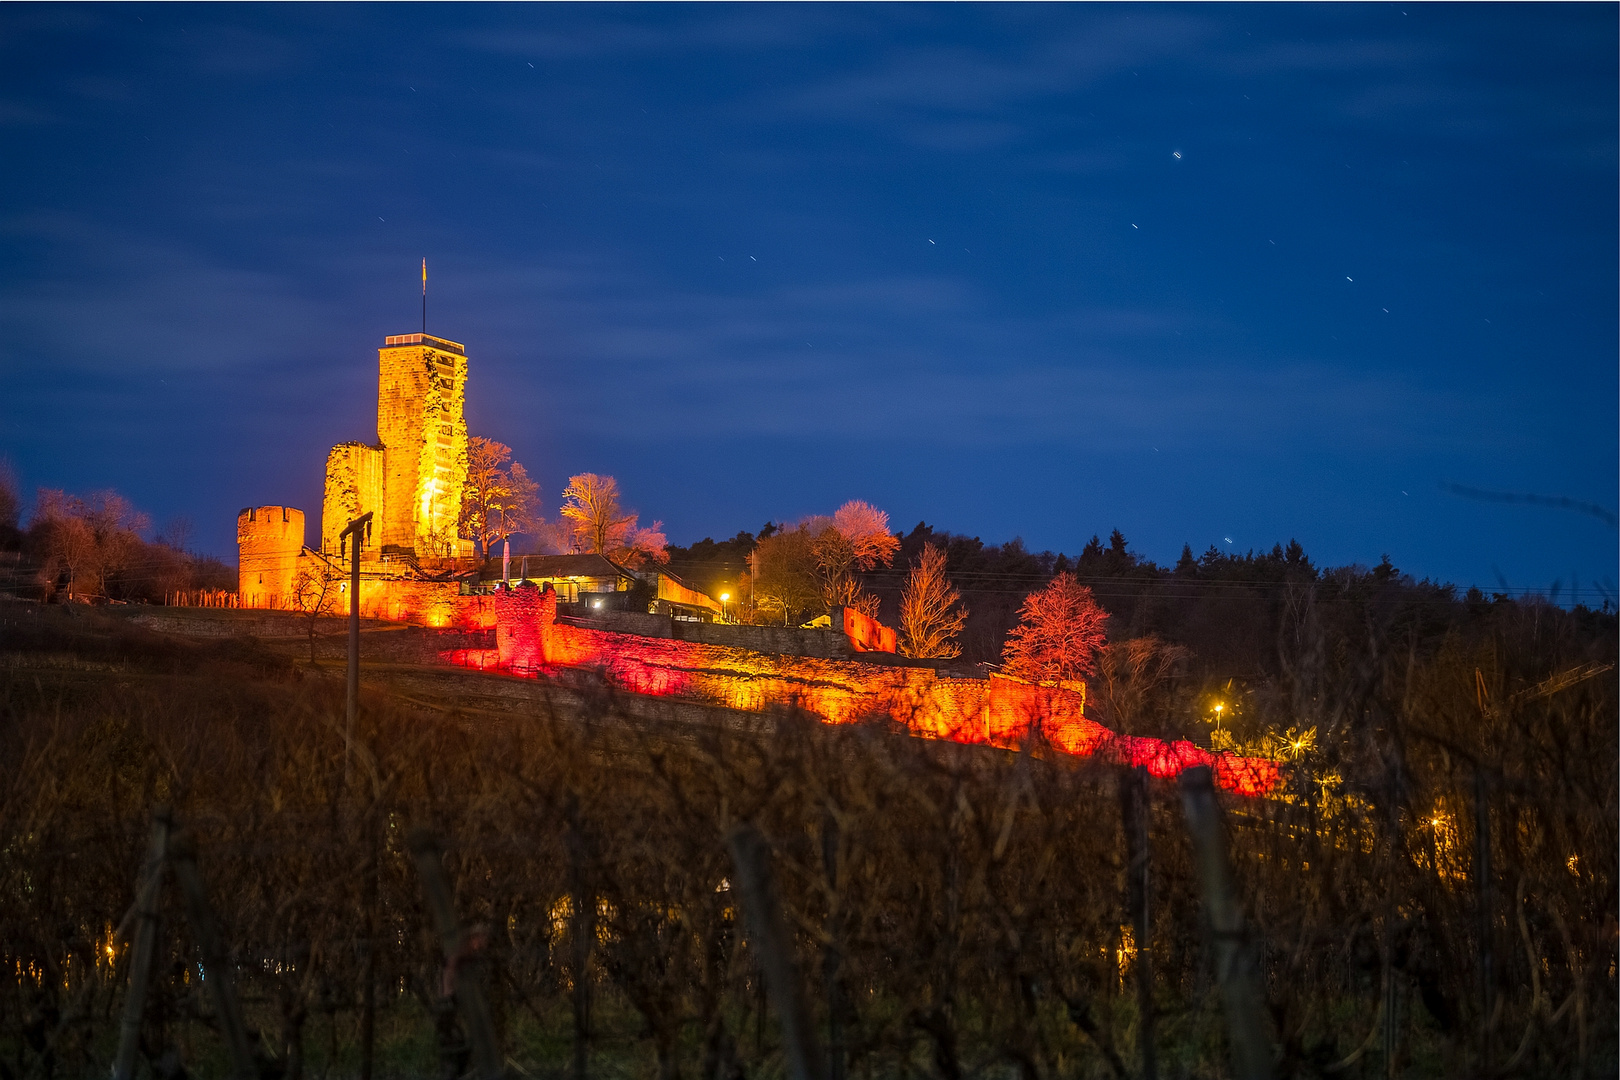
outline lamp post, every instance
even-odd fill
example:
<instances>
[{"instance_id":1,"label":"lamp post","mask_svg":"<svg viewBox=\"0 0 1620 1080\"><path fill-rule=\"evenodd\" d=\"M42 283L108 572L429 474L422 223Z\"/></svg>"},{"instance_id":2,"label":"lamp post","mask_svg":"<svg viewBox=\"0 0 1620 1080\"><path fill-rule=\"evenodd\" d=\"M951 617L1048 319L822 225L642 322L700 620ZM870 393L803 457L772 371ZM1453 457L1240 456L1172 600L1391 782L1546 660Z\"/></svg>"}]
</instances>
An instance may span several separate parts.
<instances>
[{"instance_id":1,"label":"lamp post","mask_svg":"<svg viewBox=\"0 0 1620 1080\"><path fill-rule=\"evenodd\" d=\"M725 621L728 617L726 606L730 599L730 594L727 592L721 594L719 598L722 604L722 620Z\"/></svg>"}]
</instances>

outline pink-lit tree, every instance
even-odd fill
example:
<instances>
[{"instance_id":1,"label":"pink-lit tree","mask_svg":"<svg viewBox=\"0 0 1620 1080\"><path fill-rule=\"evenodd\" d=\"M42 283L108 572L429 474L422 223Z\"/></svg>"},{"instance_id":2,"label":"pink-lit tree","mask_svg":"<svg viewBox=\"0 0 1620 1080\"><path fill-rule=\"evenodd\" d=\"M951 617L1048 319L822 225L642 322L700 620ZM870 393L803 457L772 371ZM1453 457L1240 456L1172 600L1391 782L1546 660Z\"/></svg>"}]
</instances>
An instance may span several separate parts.
<instances>
[{"instance_id":1,"label":"pink-lit tree","mask_svg":"<svg viewBox=\"0 0 1620 1080\"><path fill-rule=\"evenodd\" d=\"M1064 682L1080 679L1096 671L1097 657L1106 640L1107 613L1096 603L1089 587L1080 584L1072 573L1058 573L1046 587L1028 595L1020 611L1020 623L1010 634L1004 650L1004 670L1009 674L1036 682Z\"/></svg>"},{"instance_id":2,"label":"pink-lit tree","mask_svg":"<svg viewBox=\"0 0 1620 1080\"><path fill-rule=\"evenodd\" d=\"M887 513L861 500L852 500L842 505L832 516L816 515L760 541L752 558L755 602L763 608L781 612L785 621L791 612L806 610L818 599L823 612L844 605L875 617L879 599L863 589L856 573L891 563L900 543L889 530Z\"/></svg>"}]
</instances>

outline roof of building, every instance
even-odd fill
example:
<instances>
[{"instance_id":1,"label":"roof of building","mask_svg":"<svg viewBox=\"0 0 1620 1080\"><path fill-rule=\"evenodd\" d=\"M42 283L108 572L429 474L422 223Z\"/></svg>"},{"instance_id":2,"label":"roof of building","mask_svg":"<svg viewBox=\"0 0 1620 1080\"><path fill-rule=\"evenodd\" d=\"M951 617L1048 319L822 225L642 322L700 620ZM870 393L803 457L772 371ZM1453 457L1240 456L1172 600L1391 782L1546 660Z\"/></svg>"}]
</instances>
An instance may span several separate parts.
<instances>
[{"instance_id":1,"label":"roof of building","mask_svg":"<svg viewBox=\"0 0 1620 1080\"><path fill-rule=\"evenodd\" d=\"M386 335L384 348L395 348L403 346L422 345L442 351L465 355L465 348L463 344L423 333L400 335Z\"/></svg>"}]
</instances>

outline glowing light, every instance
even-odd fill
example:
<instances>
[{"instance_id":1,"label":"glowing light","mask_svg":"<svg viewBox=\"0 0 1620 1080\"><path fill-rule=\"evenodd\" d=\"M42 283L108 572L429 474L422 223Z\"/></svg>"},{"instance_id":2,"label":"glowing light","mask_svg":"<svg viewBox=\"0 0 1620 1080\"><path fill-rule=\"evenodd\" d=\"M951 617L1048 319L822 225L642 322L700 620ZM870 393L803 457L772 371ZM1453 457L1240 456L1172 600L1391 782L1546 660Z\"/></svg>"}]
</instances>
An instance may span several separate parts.
<instances>
[{"instance_id":1,"label":"glowing light","mask_svg":"<svg viewBox=\"0 0 1620 1080\"><path fill-rule=\"evenodd\" d=\"M720 596L720 600L723 602L728 602L730 599L730 593L722 593Z\"/></svg>"}]
</instances>

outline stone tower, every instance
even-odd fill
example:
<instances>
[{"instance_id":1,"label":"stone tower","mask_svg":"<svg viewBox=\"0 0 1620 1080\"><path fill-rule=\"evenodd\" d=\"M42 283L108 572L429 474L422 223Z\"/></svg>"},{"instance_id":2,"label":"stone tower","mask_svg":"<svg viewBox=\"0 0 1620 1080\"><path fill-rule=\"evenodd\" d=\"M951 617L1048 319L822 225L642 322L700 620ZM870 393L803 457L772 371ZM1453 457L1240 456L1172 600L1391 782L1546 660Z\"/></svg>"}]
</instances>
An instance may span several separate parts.
<instances>
[{"instance_id":1,"label":"stone tower","mask_svg":"<svg viewBox=\"0 0 1620 1080\"><path fill-rule=\"evenodd\" d=\"M286 608L292 606L296 571L305 536L305 516L302 510L281 506L246 507L238 514L239 574L239 594L243 607Z\"/></svg>"},{"instance_id":2,"label":"stone tower","mask_svg":"<svg viewBox=\"0 0 1620 1080\"><path fill-rule=\"evenodd\" d=\"M328 459L322 528L322 550L339 555L338 535L349 521L370 510L375 516L370 553L433 558L471 554L471 543L459 537L458 524L467 463L467 435L464 411L467 359L463 344L424 334L388 336L379 352L377 444L347 443L333 448Z\"/></svg>"}]
</instances>

